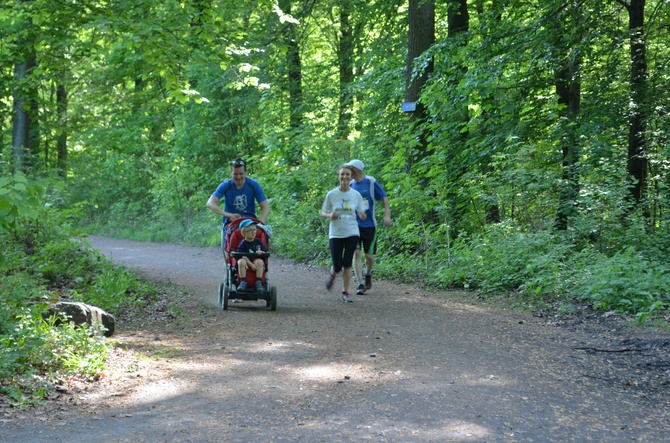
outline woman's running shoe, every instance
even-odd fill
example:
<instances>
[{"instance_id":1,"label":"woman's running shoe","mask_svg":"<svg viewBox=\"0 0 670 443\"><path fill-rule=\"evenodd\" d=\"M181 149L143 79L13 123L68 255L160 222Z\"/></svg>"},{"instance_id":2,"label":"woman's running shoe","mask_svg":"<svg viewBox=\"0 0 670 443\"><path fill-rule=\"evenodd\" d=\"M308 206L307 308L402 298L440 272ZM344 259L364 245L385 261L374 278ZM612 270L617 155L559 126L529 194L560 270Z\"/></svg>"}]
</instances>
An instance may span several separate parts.
<instances>
[{"instance_id":1,"label":"woman's running shoe","mask_svg":"<svg viewBox=\"0 0 670 443\"><path fill-rule=\"evenodd\" d=\"M331 291L334 283L335 277L335 276L331 274L326 281L326 285L325 286L328 291Z\"/></svg>"}]
</instances>

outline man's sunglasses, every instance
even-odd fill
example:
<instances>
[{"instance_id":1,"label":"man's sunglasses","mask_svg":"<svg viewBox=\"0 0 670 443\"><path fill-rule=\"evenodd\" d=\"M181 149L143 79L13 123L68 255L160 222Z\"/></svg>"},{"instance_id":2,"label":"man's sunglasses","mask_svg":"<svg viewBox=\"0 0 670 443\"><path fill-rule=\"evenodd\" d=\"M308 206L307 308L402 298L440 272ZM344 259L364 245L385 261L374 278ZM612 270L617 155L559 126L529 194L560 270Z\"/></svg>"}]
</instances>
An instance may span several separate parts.
<instances>
[{"instance_id":1,"label":"man's sunglasses","mask_svg":"<svg viewBox=\"0 0 670 443\"><path fill-rule=\"evenodd\" d=\"M241 160L235 160L234 162L233 160L232 166L236 168L237 167L239 167L246 166L246 165L245 161Z\"/></svg>"}]
</instances>

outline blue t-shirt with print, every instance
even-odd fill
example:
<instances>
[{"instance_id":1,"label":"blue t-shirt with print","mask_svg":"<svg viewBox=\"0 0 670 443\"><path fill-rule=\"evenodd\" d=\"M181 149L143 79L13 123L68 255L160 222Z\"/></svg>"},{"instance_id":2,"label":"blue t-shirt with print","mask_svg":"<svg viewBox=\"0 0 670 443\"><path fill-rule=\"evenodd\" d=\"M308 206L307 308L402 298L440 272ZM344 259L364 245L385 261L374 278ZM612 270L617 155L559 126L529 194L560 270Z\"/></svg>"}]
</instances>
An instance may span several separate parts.
<instances>
[{"instance_id":1,"label":"blue t-shirt with print","mask_svg":"<svg viewBox=\"0 0 670 443\"><path fill-rule=\"evenodd\" d=\"M224 211L231 213L237 213L251 215L255 218L256 214L255 202L261 203L268 200L258 182L247 177L244 184L240 190L236 187L233 179L228 179L220 184L212 195L220 199L224 198ZM227 219L223 216L223 224L227 224Z\"/></svg>"},{"instance_id":2,"label":"blue t-shirt with print","mask_svg":"<svg viewBox=\"0 0 670 443\"><path fill-rule=\"evenodd\" d=\"M361 194L365 203L367 203L365 211L367 215L367 219L363 221L356 215L359 227L364 228L371 228L376 227L377 224L374 211L374 202L382 199L388 196L377 180L373 178L374 184L374 199L370 192L371 190L370 176L365 176L359 183L352 179L350 186Z\"/></svg>"}]
</instances>

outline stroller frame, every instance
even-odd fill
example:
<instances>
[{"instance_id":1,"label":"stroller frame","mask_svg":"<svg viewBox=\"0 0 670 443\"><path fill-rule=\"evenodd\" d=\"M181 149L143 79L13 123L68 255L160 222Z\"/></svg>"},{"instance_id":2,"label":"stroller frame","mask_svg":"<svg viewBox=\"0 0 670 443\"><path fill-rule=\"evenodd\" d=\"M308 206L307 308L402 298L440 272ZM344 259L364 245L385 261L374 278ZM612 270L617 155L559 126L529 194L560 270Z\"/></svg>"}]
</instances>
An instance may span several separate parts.
<instances>
[{"instance_id":1,"label":"stroller frame","mask_svg":"<svg viewBox=\"0 0 670 443\"><path fill-rule=\"evenodd\" d=\"M251 218L255 223L262 223L259 219L248 217L244 217L233 221L228 225L225 233L226 237L224 252L224 257L226 258L224 280L219 284L218 295L218 302L220 307L224 310L228 309L230 300L243 301L252 301L265 300L267 308L272 311L276 311L277 305L277 288L273 285L271 285L268 273L268 260L269 254L264 254L262 258L265 264L264 276L262 277L263 291L257 291L251 284L247 290L240 291L236 288L240 282L240 276L238 276L237 259L244 256L251 258L258 258L258 255L244 252L237 252L237 248L242 236L239 228L239 224L242 220ZM269 240L267 234L261 229L257 229L256 238L261 240L269 248ZM255 273L248 268L245 278L252 277L255 281Z\"/></svg>"}]
</instances>

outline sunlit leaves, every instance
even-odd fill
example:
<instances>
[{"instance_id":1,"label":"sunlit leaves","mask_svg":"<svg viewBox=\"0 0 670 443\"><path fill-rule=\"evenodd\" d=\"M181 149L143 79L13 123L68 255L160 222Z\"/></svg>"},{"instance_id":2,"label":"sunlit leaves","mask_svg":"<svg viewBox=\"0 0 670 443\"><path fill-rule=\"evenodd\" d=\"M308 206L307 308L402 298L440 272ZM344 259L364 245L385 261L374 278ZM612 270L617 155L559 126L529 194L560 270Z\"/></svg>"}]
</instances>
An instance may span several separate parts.
<instances>
[{"instance_id":1,"label":"sunlit leaves","mask_svg":"<svg viewBox=\"0 0 670 443\"><path fill-rule=\"evenodd\" d=\"M273 6L273 10L277 15L279 17L280 23L287 23L296 24L297 26L301 22L289 14L285 14L281 9L278 4L275 3Z\"/></svg>"},{"instance_id":2,"label":"sunlit leaves","mask_svg":"<svg viewBox=\"0 0 670 443\"><path fill-rule=\"evenodd\" d=\"M23 175L19 173L9 177L4 177L0 178L0 230L10 230L14 228L19 220L23 219L27 221L33 220L37 218L39 214L39 208L43 205L40 198L47 181L30 181Z\"/></svg>"}]
</instances>

